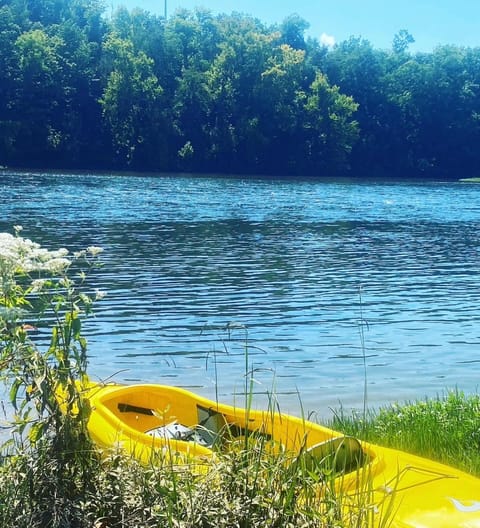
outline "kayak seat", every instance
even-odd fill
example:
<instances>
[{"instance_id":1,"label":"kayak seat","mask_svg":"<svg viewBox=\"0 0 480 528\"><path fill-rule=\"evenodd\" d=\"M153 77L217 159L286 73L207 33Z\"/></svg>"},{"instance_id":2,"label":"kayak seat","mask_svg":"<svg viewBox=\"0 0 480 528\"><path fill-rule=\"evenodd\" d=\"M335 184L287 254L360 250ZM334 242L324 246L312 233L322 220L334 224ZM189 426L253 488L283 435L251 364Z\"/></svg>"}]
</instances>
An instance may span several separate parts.
<instances>
[{"instance_id":1,"label":"kayak seat","mask_svg":"<svg viewBox=\"0 0 480 528\"><path fill-rule=\"evenodd\" d=\"M212 447L216 446L222 442L224 436L229 430L229 425L222 413L218 412L213 409L197 405L198 424L195 428L196 433L202 438L202 440L207 446Z\"/></svg>"},{"instance_id":2,"label":"kayak seat","mask_svg":"<svg viewBox=\"0 0 480 528\"><path fill-rule=\"evenodd\" d=\"M167 440L178 440L197 443L205 447L212 448L216 446L223 438L224 433L228 430L228 425L223 415L215 410L197 405L198 423L193 426L186 426L176 421L176 420L166 425L160 426L147 430L146 434L155 437L163 438Z\"/></svg>"}]
</instances>

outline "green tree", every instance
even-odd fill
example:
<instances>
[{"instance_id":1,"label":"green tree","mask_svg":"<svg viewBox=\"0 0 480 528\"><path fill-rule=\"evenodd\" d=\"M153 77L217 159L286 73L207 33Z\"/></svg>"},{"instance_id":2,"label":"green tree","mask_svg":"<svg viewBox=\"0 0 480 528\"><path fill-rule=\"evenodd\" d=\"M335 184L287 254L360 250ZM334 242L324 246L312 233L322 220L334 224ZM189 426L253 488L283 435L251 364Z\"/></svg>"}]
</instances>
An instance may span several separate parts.
<instances>
[{"instance_id":1,"label":"green tree","mask_svg":"<svg viewBox=\"0 0 480 528\"><path fill-rule=\"evenodd\" d=\"M304 113L302 123L303 134L301 143L304 150L303 158L309 161L308 172L314 170L324 174L344 173L349 167L350 153L359 136L358 123L354 119L354 115L358 108L352 97L342 94L337 86L330 86L325 75L318 72L309 93L305 98Z\"/></svg>"},{"instance_id":2,"label":"green tree","mask_svg":"<svg viewBox=\"0 0 480 528\"><path fill-rule=\"evenodd\" d=\"M222 39L221 53L213 64L210 73L209 81L214 98L211 131L211 144L213 149L217 146L215 153L216 159L221 160L223 147L217 145L226 144L229 155L227 165L232 172L265 172L264 163L266 150L271 140L265 133L262 122L261 113L264 89L262 76L279 33L269 30L255 18L235 14L220 19Z\"/></svg>"},{"instance_id":3,"label":"green tree","mask_svg":"<svg viewBox=\"0 0 480 528\"><path fill-rule=\"evenodd\" d=\"M426 159L433 173L453 173L458 170L470 170L479 162L479 156L474 154L472 147L479 138L479 117L477 111L480 93L479 78L470 67L467 49L452 46L442 46L435 49L429 58L428 70L429 76L423 83L424 88L418 98L418 104L421 124L418 141L421 146L420 160Z\"/></svg>"},{"instance_id":4,"label":"green tree","mask_svg":"<svg viewBox=\"0 0 480 528\"><path fill-rule=\"evenodd\" d=\"M304 76L305 54L303 50L294 49L286 44L282 44L272 50L272 53L265 65L265 69L262 73L262 90L259 101L258 113L262 132L265 137L269 138L268 144L264 146L265 154L264 162L266 167L270 166L281 173L290 172L296 172L297 163L298 145L296 138L298 131L301 126L301 108L303 104L304 94L302 83Z\"/></svg>"},{"instance_id":5,"label":"green tree","mask_svg":"<svg viewBox=\"0 0 480 528\"><path fill-rule=\"evenodd\" d=\"M105 144L105 136L99 126L101 119L101 108L98 100L101 94L99 82L100 74L100 57L101 45L96 41L91 41L88 36L91 32L88 25L84 28L69 20L52 29L52 33L61 39L62 44L58 50L61 57L61 69L57 77L57 82L63 86L63 96L57 100L57 113L58 127L62 135L62 147L63 163L77 165L87 162L92 158L97 158L99 164L101 153L108 150ZM97 129L97 133L92 137L91 129Z\"/></svg>"},{"instance_id":6,"label":"green tree","mask_svg":"<svg viewBox=\"0 0 480 528\"><path fill-rule=\"evenodd\" d=\"M479 162L480 50L443 45L430 53L409 53L413 38L404 28L393 37L392 50L377 50L365 39L351 37L329 49L312 38L304 38L309 23L294 13L277 26L268 27L253 17L237 14L215 16L207 9L179 10L167 20L140 9L118 9L110 19L104 16L104 0L3 0L0 4L0 164L28 164L49 167L115 166L132 168L286 174L343 172L350 165L353 174L453 175L460 167L463 173L476 173Z\"/></svg>"},{"instance_id":7,"label":"green tree","mask_svg":"<svg viewBox=\"0 0 480 528\"><path fill-rule=\"evenodd\" d=\"M414 43L416 41L411 34L407 30L403 29L394 35L392 46L394 53L400 54L405 53L408 49L409 45Z\"/></svg>"},{"instance_id":8,"label":"green tree","mask_svg":"<svg viewBox=\"0 0 480 528\"><path fill-rule=\"evenodd\" d=\"M35 29L19 35L15 43L14 51L18 64L18 90L13 104L15 109L19 112L20 130L17 138L17 148L23 155L28 154L31 163L44 163L51 153L59 149L63 140L59 126L57 109L59 100L63 98L63 85L59 82L61 66L60 48L63 44L62 40L58 37L49 36L44 30Z\"/></svg>"},{"instance_id":9,"label":"green tree","mask_svg":"<svg viewBox=\"0 0 480 528\"><path fill-rule=\"evenodd\" d=\"M212 113L212 96L208 70L215 61L219 52L220 40L217 21L207 9L196 9L193 13L183 10L177 12L175 16L169 19L165 32L166 46L170 59L167 74L171 86L172 72L175 79L175 87L172 94L173 103L172 107L176 133L172 138L177 154L177 158L180 168L185 168L186 158L184 154L188 153L188 167L195 167L199 170L210 170L209 161L210 144L209 139L210 117Z\"/></svg>"},{"instance_id":10,"label":"green tree","mask_svg":"<svg viewBox=\"0 0 480 528\"><path fill-rule=\"evenodd\" d=\"M162 157L165 153L165 146L163 141L161 126L163 122L161 112L161 97L163 91L156 76L153 72L153 60L146 56L145 52L135 52L131 41L118 38L111 34L105 44L105 49L110 65L106 87L100 102L102 106L104 117L111 131L113 144L116 150L117 158L121 164L134 165L142 159L146 163L162 166L165 161ZM140 158L140 154L146 154L148 158Z\"/></svg>"},{"instance_id":11,"label":"green tree","mask_svg":"<svg viewBox=\"0 0 480 528\"><path fill-rule=\"evenodd\" d=\"M306 30L310 27L309 23L297 14L292 14L284 19L280 26L280 42L289 46L295 49L305 50L307 46L305 41L304 34Z\"/></svg>"},{"instance_id":12,"label":"green tree","mask_svg":"<svg viewBox=\"0 0 480 528\"><path fill-rule=\"evenodd\" d=\"M387 52L374 49L370 42L364 39L351 37L347 40L336 45L334 49L326 55L324 63L324 71L327 75L330 83L340 87L342 92L353 97L354 101L359 105L355 116L360 130L360 138L352 150L351 161L352 171L356 174L370 175L397 167L391 156L390 141L391 134L395 134L396 123L394 106L389 100L385 78L389 65Z\"/></svg>"},{"instance_id":13,"label":"green tree","mask_svg":"<svg viewBox=\"0 0 480 528\"><path fill-rule=\"evenodd\" d=\"M17 115L13 107L17 85L18 65L15 55L15 43L20 34L21 30L15 19L14 15L9 6L0 7L0 119L0 165L7 164L15 155L17 138L20 126Z\"/></svg>"},{"instance_id":14,"label":"green tree","mask_svg":"<svg viewBox=\"0 0 480 528\"><path fill-rule=\"evenodd\" d=\"M117 9L112 18L111 25L111 31L120 38L131 42L136 52L141 51L154 60L156 65L160 65L165 66L165 20L161 17L156 16L140 8L136 8L130 11L123 7Z\"/></svg>"}]
</instances>

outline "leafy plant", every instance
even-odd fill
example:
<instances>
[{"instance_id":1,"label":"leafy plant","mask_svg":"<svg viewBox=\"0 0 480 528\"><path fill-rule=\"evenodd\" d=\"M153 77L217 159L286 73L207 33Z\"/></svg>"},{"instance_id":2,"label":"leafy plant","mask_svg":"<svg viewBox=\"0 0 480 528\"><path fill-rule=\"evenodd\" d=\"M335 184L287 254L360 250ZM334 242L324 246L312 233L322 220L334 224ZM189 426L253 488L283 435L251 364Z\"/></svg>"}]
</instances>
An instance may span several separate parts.
<instances>
[{"instance_id":1,"label":"leafy plant","mask_svg":"<svg viewBox=\"0 0 480 528\"><path fill-rule=\"evenodd\" d=\"M88 270L96 265L96 257L102 249L93 246L72 256L66 249L50 251L19 235L21 228L17 226L15 235L0 233L0 378L8 389L9 398L12 408L11 439L3 444L2 451L7 462L6 470L20 477L14 488L24 500L1 501L0 514L4 526L21 525L20 519L27 519L35 526L63 526L73 514L66 505L89 487L96 462L96 455L90 443L86 427L89 415L88 401L82 399L76 382L86 376L87 359L86 354L87 343L81 332L81 319L91 311L92 304L101 294L87 294L85 284ZM34 334L51 325L51 343L43 349ZM62 409L57 394L62 388L66 409Z\"/></svg>"}]
</instances>

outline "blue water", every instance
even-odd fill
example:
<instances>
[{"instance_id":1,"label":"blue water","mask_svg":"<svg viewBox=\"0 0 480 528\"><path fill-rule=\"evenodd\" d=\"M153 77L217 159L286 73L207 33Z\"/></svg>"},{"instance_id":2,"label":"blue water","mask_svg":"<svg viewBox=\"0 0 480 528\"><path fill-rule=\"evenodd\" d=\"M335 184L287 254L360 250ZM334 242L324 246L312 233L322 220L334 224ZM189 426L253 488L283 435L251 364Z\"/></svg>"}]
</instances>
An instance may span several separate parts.
<instances>
[{"instance_id":1,"label":"blue water","mask_svg":"<svg viewBox=\"0 0 480 528\"><path fill-rule=\"evenodd\" d=\"M306 181L176 176L4 173L0 174L0 231L11 231L14 224L24 225L23 234L53 249L63 245L74 251L93 244L103 246L103 267L91 276L91 286L109 292L84 327L89 341L90 373L95 378L175 384L227 402L243 400L246 370L252 371L259 405L273 390L282 410L312 412L327 416L330 407L362 408L366 381L369 406L440 394L449 388L477 391L480 368L480 186L457 183L398 183L392 182Z\"/></svg>"}]
</instances>

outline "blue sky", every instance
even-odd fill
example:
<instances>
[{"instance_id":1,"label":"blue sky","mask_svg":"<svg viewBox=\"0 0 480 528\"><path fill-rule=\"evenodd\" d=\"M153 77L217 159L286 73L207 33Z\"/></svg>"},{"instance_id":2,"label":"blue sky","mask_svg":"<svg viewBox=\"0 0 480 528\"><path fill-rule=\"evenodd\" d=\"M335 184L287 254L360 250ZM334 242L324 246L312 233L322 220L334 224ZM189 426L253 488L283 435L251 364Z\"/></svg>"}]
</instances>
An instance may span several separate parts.
<instances>
[{"instance_id":1,"label":"blue sky","mask_svg":"<svg viewBox=\"0 0 480 528\"><path fill-rule=\"evenodd\" d=\"M338 42L344 40L352 35L366 38L377 48L390 48L394 35L401 29L406 29L414 36L416 43L411 47L412 51L430 51L439 44L455 44L465 46L480 46L480 0L303 0L167 0L168 13L172 14L179 7L191 9L197 6L206 7L215 13L236 11L250 14L267 23L281 22L288 14L297 13L310 23L309 34L320 39L323 34ZM105 0L112 9L122 4L128 8L139 7L157 14L164 14L164 0Z\"/></svg>"}]
</instances>

